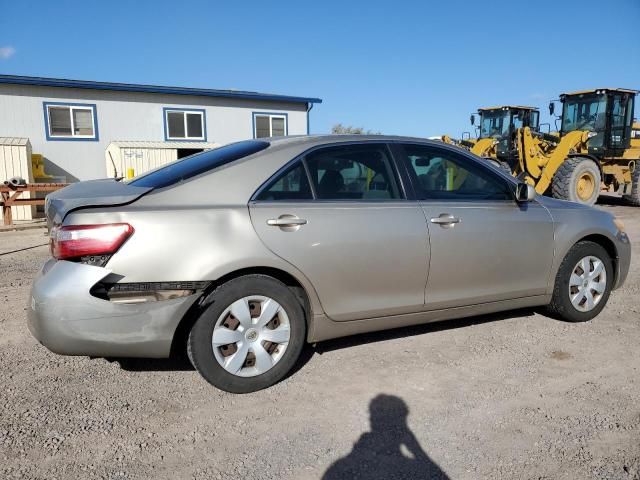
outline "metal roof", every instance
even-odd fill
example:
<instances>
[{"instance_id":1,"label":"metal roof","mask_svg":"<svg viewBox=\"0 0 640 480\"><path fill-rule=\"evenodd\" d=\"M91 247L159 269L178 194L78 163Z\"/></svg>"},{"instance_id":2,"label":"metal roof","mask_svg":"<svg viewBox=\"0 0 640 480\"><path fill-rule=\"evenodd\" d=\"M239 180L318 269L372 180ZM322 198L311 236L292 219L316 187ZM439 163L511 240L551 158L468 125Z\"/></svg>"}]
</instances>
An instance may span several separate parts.
<instances>
[{"instance_id":1,"label":"metal roof","mask_svg":"<svg viewBox=\"0 0 640 480\"><path fill-rule=\"evenodd\" d=\"M637 94L640 92L637 90L632 89L616 88L595 88L597 89L584 90L564 93L560 96L586 94L593 93L597 91L606 91L617 92Z\"/></svg>"},{"instance_id":2,"label":"metal roof","mask_svg":"<svg viewBox=\"0 0 640 480\"><path fill-rule=\"evenodd\" d=\"M212 149L220 146L220 143L204 142L197 142L179 141L175 142L167 141L112 141L108 146L116 146L122 148L142 148L165 149Z\"/></svg>"},{"instance_id":3,"label":"metal roof","mask_svg":"<svg viewBox=\"0 0 640 480\"><path fill-rule=\"evenodd\" d=\"M528 110L535 111L540 110L536 107L525 106L509 105L504 105L500 106L490 107L479 108L478 111L498 110L501 109L507 110L509 109Z\"/></svg>"},{"instance_id":4,"label":"metal roof","mask_svg":"<svg viewBox=\"0 0 640 480\"><path fill-rule=\"evenodd\" d=\"M0 145L5 146L24 146L28 144L29 144L29 139L25 137L0 137Z\"/></svg>"},{"instance_id":5,"label":"metal roof","mask_svg":"<svg viewBox=\"0 0 640 480\"><path fill-rule=\"evenodd\" d=\"M303 97L235 90L230 89L224 90L167 86L89 81L40 77L36 77L9 75L0 75L0 84L9 84L43 86L100 90L155 93L198 96L233 98L270 101L280 101L296 103L322 103L322 99L310 97Z\"/></svg>"}]
</instances>

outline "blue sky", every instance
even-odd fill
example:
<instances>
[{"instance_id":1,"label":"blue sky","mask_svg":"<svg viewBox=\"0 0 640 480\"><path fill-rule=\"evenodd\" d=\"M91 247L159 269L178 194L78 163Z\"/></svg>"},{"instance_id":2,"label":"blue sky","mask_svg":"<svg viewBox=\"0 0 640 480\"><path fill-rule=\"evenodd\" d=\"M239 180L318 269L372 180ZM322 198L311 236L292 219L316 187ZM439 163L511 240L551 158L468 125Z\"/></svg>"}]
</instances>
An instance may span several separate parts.
<instances>
[{"instance_id":1,"label":"blue sky","mask_svg":"<svg viewBox=\"0 0 640 480\"><path fill-rule=\"evenodd\" d=\"M470 1L424 1L364 2L327 0L307 2L121 1L3 1L0 23L0 73L136 83L242 89L323 98L323 104L315 106L311 118L312 133L328 132L334 123L352 124L385 133L428 136L446 132L456 136L469 128L468 116L479 106L513 103L544 107L543 122L546 117L546 104L561 92L600 86L640 88L640 0Z\"/></svg>"}]
</instances>

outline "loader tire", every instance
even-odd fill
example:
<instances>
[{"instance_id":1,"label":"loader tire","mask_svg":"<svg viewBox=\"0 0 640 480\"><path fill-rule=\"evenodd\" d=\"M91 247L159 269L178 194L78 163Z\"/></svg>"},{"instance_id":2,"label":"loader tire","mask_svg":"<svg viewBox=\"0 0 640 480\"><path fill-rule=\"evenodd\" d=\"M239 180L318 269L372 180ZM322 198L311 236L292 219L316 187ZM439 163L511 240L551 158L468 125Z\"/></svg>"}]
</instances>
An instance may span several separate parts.
<instances>
[{"instance_id":1,"label":"loader tire","mask_svg":"<svg viewBox=\"0 0 640 480\"><path fill-rule=\"evenodd\" d=\"M632 173L632 188L631 193L627 195L623 195L623 199L630 205L635 206L640 206L640 159L636 163L635 169Z\"/></svg>"},{"instance_id":2,"label":"loader tire","mask_svg":"<svg viewBox=\"0 0 640 480\"><path fill-rule=\"evenodd\" d=\"M584 157L573 157L565 160L554 175L552 185L552 197L560 199L567 200L588 205L594 205L600 193L601 183L601 178L600 171L596 163L591 159Z\"/></svg>"},{"instance_id":3,"label":"loader tire","mask_svg":"<svg viewBox=\"0 0 640 480\"><path fill-rule=\"evenodd\" d=\"M500 170L510 176L512 175L512 171L510 165L506 162L487 157L486 160L490 162L494 167Z\"/></svg>"}]
</instances>

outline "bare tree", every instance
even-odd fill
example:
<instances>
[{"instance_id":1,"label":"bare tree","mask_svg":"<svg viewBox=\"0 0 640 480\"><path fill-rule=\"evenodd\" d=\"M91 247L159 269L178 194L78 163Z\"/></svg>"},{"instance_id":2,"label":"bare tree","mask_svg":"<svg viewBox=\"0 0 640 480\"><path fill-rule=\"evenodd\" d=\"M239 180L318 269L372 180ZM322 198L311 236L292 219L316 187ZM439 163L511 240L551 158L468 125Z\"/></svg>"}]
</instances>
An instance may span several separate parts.
<instances>
[{"instance_id":1,"label":"bare tree","mask_svg":"<svg viewBox=\"0 0 640 480\"><path fill-rule=\"evenodd\" d=\"M361 127L346 126L339 123L333 126L331 130L331 134L355 134L376 135L380 135L382 132L375 132L371 130L365 130Z\"/></svg>"}]
</instances>

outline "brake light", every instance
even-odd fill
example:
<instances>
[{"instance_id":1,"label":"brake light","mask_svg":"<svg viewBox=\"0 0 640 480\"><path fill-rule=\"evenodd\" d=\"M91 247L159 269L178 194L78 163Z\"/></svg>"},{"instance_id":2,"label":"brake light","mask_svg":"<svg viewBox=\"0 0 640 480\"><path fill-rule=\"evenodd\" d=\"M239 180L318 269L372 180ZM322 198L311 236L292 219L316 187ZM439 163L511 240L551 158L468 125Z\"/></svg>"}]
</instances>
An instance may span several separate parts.
<instances>
[{"instance_id":1,"label":"brake light","mask_svg":"<svg viewBox=\"0 0 640 480\"><path fill-rule=\"evenodd\" d=\"M53 227L50 234L50 245L51 255L57 259L63 259L78 258L86 256L106 255L115 253L127 239L133 234L134 230L131 225L124 223L116 224L86 225L75 225L59 227Z\"/></svg>"}]
</instances>

